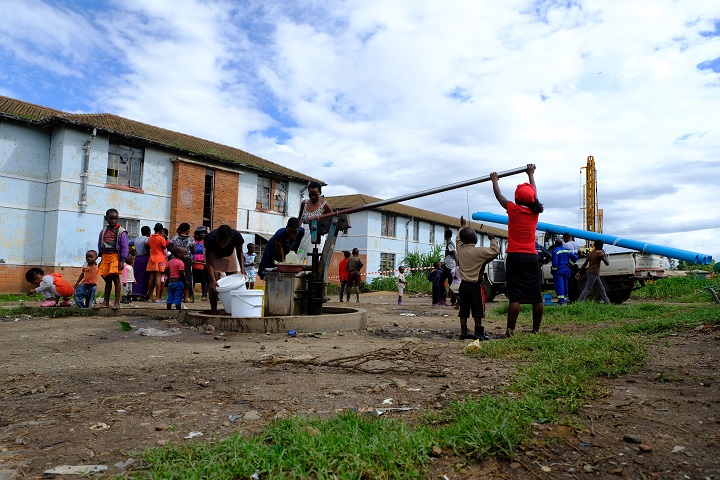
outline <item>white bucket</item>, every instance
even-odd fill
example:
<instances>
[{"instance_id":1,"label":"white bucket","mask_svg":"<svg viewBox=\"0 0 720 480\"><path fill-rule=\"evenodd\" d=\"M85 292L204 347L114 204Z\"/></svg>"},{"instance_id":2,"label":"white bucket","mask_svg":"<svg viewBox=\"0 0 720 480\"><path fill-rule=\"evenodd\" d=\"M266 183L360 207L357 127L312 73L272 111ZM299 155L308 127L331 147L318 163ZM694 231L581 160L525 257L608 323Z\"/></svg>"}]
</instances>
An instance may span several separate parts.
<instances>
[{"instance_id":1,"label":"white bucket","mask_svg":"<svg viewBox=\"0 0 720 480\"><path fill-rule=\"evenodd\" d=\"M220 299L226 312L233 316L232 307L232 294L241 291L246 291L246 283L247 279L245 275L241 274L232 274L219 279L218 284L217 291L220 297Z\"/></svg>"},{"instance_id":2,"label":"white bucket","mask_svg":"<svg viewBox=\"0 0 720 480\"><path fill-rule=\"evenodd\" d=\"M262 311L264 292L261 290L253 290L234 291L230 294L232 299L231 316L234 317L262 317Z\"/></svg>"}]
</instances>

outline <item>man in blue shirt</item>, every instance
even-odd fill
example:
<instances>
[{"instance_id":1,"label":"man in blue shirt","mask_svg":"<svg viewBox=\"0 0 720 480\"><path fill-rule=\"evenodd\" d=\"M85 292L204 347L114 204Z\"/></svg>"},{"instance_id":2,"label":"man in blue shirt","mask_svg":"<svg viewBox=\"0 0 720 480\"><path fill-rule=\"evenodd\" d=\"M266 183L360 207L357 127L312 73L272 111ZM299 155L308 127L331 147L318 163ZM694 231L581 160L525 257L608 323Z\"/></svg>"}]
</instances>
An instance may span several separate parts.
<instances>
[{"instance_id":1,"label":"man in blue shirt","mask_svg":"<svg viewBox=\"0 0 720 480\"><path fill-rule=\"evenodd\" d=\"M299 226L299 222L296 217L292 217L288 220L287 227L278 229L268 242L261 259L258 270L258 275L261 279L265 279L264 271L268 268L274 268L275 261L280 262L285 261L285 257L291 250L297 251L299 244L299 239L303 236L298 233L304 233L304 229Z\"/></svg>"}]
</instances>

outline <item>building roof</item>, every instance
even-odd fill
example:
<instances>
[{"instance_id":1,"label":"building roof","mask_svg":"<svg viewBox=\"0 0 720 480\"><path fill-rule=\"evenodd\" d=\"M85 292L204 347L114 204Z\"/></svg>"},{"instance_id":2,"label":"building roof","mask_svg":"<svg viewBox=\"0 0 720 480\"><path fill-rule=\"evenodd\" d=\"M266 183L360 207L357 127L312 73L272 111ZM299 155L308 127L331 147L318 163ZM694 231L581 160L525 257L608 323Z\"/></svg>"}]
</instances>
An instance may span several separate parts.
<instances>
[{"instance_id":1,"label":"building roof","mask_svg":"<svg viewBox=\"0 0 720 480\"><path fill-rule=\"evenodd\" d=\"M373 208L376 210L387 212L406 217L426 221L430 223L447 227L459 228L459 218L453 217L398 203ZM339 211L354 207L371 204L382 200L382 199L362 194L353 194L333 197L325 197L335 211ZM507 231L475 222L469 221L467 225L473 228L478 232L485 233L492 233L499 237L507 238Z\"/></svg>"},{"instance_id":2,"label":"building roof","mask_svg":"<svg viewBox=\"0 0 720 480\"><path fill-rule=\"evenodd\" d=\"M67 124L105 132L110 135L123 137L144 143L162 147L181 152L185 156L214 161L283 176L302 181L320 181L317 179L236 148L189 135L165 129L111 114L73 114L25 102L0 95L0 118L10 118L23 122L43 126L59 124Z\"/></svg>"}]
</instances>

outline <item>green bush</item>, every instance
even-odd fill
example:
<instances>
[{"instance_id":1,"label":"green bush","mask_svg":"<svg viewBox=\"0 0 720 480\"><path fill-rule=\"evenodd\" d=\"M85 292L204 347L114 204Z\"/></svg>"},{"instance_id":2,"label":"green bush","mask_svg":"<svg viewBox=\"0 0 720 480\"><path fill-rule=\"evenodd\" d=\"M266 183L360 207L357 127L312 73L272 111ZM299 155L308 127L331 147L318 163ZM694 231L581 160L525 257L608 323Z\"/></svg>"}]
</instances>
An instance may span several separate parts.
<instances>
[{"instance_id":1,"label":"green bush","mask_svg":"<svg viewBox=\"0 0 720 480\"><path fill-rule=\"evenodd\" d=\"M383 276L379 277L376 277L370 282L369 286L370 290L375 291L393 291L397 290L397 278L393 276Z\"/></svg>"},{"instance_id":2,"label":"green bush","mask_svg":"<svg viewBox=\"0 0 720 480\"><path fill-rule=\"evenodd\" d=\"M436 262L442 262L444 255L443 245L434 245L428 253L422 254L417 251L407 253L405 258L401 261L401 265L410 268L429 268ZM414 271L410 273L412 274L418 273Z\"/></svg>"},{"instance_id":3,"label":"green bush","mask_svg":"<svg viewBox=\"0 0 720 480\"><path fill-rule=\"evenodd\" d=\"M711 295L706 289L711 286L716 286L720 285L720 279L716 277L709 279L690 275L681 277L668 277L645 283L644 287L633 292L633 298L642 299L667 300L676 300L681 299L693 301L701 300L712 301ZM708 297L703 299L704 296Z\"/></svg>"}]
</instances>

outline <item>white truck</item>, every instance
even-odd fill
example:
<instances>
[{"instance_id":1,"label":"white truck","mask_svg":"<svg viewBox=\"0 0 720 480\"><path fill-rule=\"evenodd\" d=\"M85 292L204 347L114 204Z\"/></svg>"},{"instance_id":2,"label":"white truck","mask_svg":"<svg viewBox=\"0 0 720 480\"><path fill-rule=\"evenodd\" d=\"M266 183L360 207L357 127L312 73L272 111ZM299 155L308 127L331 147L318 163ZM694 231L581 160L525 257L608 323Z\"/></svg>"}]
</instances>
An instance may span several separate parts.
<instances>
[{"instance_id":1,"label":"white truck","mask_svg":"<svg viewBox=\"0 0 720 480\"><path fill-rule=\"evenodd\" d=\"M665 257L658 255L636 252L608 253L609 266L601 264L600 275L610 301L617 304L623 303L630 298L632 291L643 286L645 281L664 277L665 268ZM504 259L498 258L486 264L483 283L487 301L492 301L496 295L504 293L506 288L505 264ZM543 290L554 290L554 284L550 264L545 264L542 269L543 275ZM581 293L585 285L586 276L582 275L578 283L578 288ZM598 299L598 294L594 289L589 298ZM584 263L585 258L580 258L578 262L579 268Z\"/></svg>"}]
</instances>

